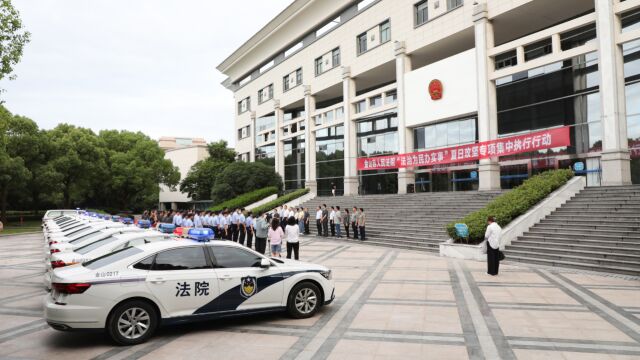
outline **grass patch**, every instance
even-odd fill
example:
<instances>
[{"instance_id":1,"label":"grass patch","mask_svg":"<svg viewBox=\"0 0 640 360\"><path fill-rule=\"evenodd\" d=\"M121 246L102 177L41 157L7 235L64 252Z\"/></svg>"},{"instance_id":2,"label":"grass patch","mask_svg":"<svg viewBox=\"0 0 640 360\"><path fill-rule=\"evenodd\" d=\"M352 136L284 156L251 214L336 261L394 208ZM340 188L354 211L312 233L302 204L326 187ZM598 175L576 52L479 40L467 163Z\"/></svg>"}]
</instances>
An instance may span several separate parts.
<instances>
[{"instance_id":1,"label":"grass patch","mask_svg":"<svg viewBox=\"0 0 640 360\"><path fill-rule=\"evenodd\" d=\"M21 224L18 222L13 222L4 224L4 230L0 232L0 235L8 235L24 233L31 232L41 231L41 227L42 221L26 221Z\"/></svg>"}]
</instances>

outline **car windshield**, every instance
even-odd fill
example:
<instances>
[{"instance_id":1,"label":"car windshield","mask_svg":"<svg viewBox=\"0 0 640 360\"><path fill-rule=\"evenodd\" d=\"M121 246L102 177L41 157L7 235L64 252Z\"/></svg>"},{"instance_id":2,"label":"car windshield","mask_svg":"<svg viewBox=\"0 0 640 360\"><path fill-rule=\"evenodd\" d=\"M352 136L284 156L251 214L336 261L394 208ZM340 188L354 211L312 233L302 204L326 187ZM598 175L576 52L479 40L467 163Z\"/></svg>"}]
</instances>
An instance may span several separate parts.
<instances>
[{"instance_id":1,"label":"car windshield","mask_svg":"<svg viewBox=\"0 0 640 360\"><path fill-rule=\"evenodd\" d=\"M94 270L121 260L129 257L144 252L140 249L135 247L127 247L114 252L110 253L89 261L83 263L83 266L89 269Z\"/></svg>"},{"instance_id":2,"label":"car windshield","mask_svg":"<svg viewBox=\"0 0 640 360\"><path fill-rule=\"evenodd\" d=\"M80 237L69 241L69 243L75 243L83 241L93 237L101 235L102 234L97 234L100 232L98 231L94 231L96 232L89 233L84 235ZM105 237L107 236L105 236L103 237L99 237L94 240L99 240Z\"/></svg>"},{"instance_id":3,"label":"car windshield","mask_svg":"<svg viewBox=\"0 0 640 360\"><path fill-rule=\"evenodd\" d=\"M80 228L73 231L65 235L68 237L72 235L77 235L79 234L88 231L86 230L91 231L91 228L90 230L88 225L87 227Z\"/></svg>"},{"instance_id":4,"label":"car windshield","mask_svg":"<svg viewBox=\"0 0 640 360\"><path fill-rule=\"evenodd\" d=\"M65 225L60 229L64 232L71 230L76 229L76 228L84 225L83 223L73 223L71 224Z\"/></svg>"},{"instance_id":5,"label":"car windshield","mask_svg":"<svg viewBox=\"0 0 640 360\"><path fill-rule=\"evenodd\" d=\"M111 236L106 238L105 238L92 243L81 247L75 250L76 253L83 254L83 255L104 245L115 241L119 239L118 238Z\"/></svg>"}]
</instances>

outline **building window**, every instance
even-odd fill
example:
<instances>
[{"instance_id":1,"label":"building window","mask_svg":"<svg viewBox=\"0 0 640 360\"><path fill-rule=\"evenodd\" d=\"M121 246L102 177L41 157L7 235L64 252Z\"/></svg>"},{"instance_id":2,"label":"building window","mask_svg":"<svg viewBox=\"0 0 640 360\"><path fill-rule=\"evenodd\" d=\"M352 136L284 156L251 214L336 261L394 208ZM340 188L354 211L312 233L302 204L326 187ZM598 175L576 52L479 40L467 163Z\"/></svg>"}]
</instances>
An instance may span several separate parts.
<instances>
[{"instance_id":1,"label":"building window","mask_svg":"<svg viewBox=\"0 0 640 360\"><path fill-rule=\"evenodd\" d=\"M271 84L266 87L258 91L258 100L259 104L263 103L273 98L273 84Z\"/></svg>"},{"instance_id":2,"label":"building window","mask_svg":"<svg viewBox=\"0 0 640 360\"><path fill-rule=\"evenodd\" d=\"M358 35L357 40L357 48L358 54L361 54L367 51L367 33L363 33L363 34Z\"/></svg>"},{"instance_id":3,"label":"building window","mask_svg":"<svg viewBox=\"0 0 640 360\"><path fill-rule=\"evenodd\" d=\"M366 110L366 100L362 100L354 104L355 106L355 114L360 113Z\"/></svg>"},{"instance_id":4,"label":"building window","mask_svg":"<svg viewBox=\"0 0 640 360\"><path fill-rule=\"evenodd\" d=\"M516 50L511 50L513 51L506 52L495 56L494 60L495 64L495 70L499 70L500 69L517 65L517 57Z\"/></svg>"},{"instance_id":5,"label":"building window","mask_svg":"<svg viewBox=\"0 0 640 360\"><path fill-rule=\"evenodd\" d=\"M388 20L386 21L380 25L380 43L384 43L391 40L391 36L390 23Z\"/></svg>"},{"instance_id":6,"label":"building window","mask_svg":"<svg viewBox=\"0 0 640 360\"><path fill-rule=\"evenodd\" d=\"M372 97L369 99L370 103L370 108L373 108L378 107L382 105L382 95L378 95L373 97Z\"/></svg>"},{"instance_id":7,"label":"building window","mask_svg":"<svg viewBox=\"0 0 640 360\"><path fill-rule=\"evenodd\" d=\"M415 25L420 25L426 23L428 20L428 1L425 0L418 3L414 5L415 19Z\"/></svg>"},{"instance_id":8,"label":"building window","mask_svg":"<svg viewBox=\"0 0 640 360\"><path fill-rule=\"evenodd\" d=\"M248 125L239 129L238 130L238 140L240 140L246 138L250 136L250 125Z\"/></svg>"},{"instance_id":9,"label":"building window","mask_svg":"<svg viewBox=\"0 0 640 360\"><path fill-rule=\"evenodd\" d=\"M339 25L341 21L341 17L337 17L316 31L315 34L316 38L317 38L323 35L328 32L335 27Z\"/></svg>"},{"instance_id":10,"label":"building window","mask_svg":"<svg viewBox=\"0 0 640 360\"><path fill-rule=\"evenodd\" d=\"M624 13L620 16L622 32L626 32L640 28L640 10L632 10Z\"/></svg>"},{"instance_id":11,"label":"building window","mask_svg":"<svg viewBox=\"0 0 640 360\"><path fill-rule=\"evenodd\" d=\"M249 162L250 158L250 153L246 152L248 153L242 153L237 155L237 160L240 161L245 162Z\"/></svg>"},{"instance_id":12,"label":"building window","mask_svg":"<svg viewBox=\"0 0 640 360\"><path fill-rule=\"evenodd\" d=\"M552 45L551 38L546 39L542 40L526 46L524 48L525 61L529 61L552 53Z\"/></svg>"},{"instance_id":13,"label":"building window","mask_svg":"<svg viewBox=\"0 0 640 360\"><path fill-rule=\"evenodd\" d=\"M385 104L392 104L397 102L397 91L395 90L391 90L393 91L386 92L385 95Z\"/></svg>"},{"instance_id":14,"label":"building window","mask_svg":"<svg viewBox=\"0 0 640 360\"><path fill-rule=\"evenodd\" d=\"M368 30L368 31L357 36L357 51L358 55L363 53L378 46L391 40L390 20L387 20L373 28Z\"/></svg>"},{"instance_id":15,"label":"building window","mask_svg":"<svg viewBox=\"0 0 640 360\"><path fill-rule=\"evenodd\" d=\"M357 11L361 11L367 7L375 2L377 0L363 0L359 2L357 6Z\"/></svg>"},{"instance_id":16,"label":"building window","mask_svg":"<svg viewBox=\"0 0 640 360\"><path fill-rule=\"evenodd\" d=\"M588 25L560 34L561 48L563 51L580 46L595 41L596 37L596 28L594 23Z\"/></svg>"},{"instance_id":17,"label":"building window","mask_svg":"<svg viewBox=\"0 0 640 360\"><path fill-rule=\"evenodd\" d=\"M248 97L238 102L238 114L241 114L245 112L250 110L250 97Z\"/></svg>"},{"instance_id":18,"label":"building window","mask_svg":"<svg viewBox=\"0 0 640 360\"><path fill-rule=\"evenodd\" d=\"M303 45L303 43L304 42L300 41L286 50L285 49L284 56L285 58L290 56L292 55L301 49L302 49Z\"/></svg>"},{"instance_id":19,"label":"building window","mask_svg":"<svg viewBox=\"0 0 640 360\"><path fill-rule=\"evenodd\" d=\"M417 151L447 146L453 146L473 143L477 140L476 123L476 118L468 118L449 121L417 128L414 129L414 150Z\"/></svg>"},{"instance_id":20,"label":"building window","mask_svg":"<svg viewBox=\"0 0 640 360\"><path fill-rule=\"evenodd\" d=\"M273 59L271 60L262 66L259 70L259 71L261 74L265 72L269 69L275 65L275 59Z\"/></svg>"},{"instance_id":21,"label":"building window","mask_svg":"<svg viewBox=\"0 0 640 360\"><path fill-rule=\"evenodd\" d=\"M336 48L331 51L324 54L320 57L315 59L315 72L317 76L340 65L340 49Z\"/></svg>"},{"instance_id":22,"label":"building window","mask_svg":"<svg viewBox=\"0 0 640 360\"><path fill-rule=\"evenodd\" d=\"M283 87L284 91L288 91L292 88L302 84L302 68L300 68L295 71L287 75L283 78Z\"/></svg>"},{"instance_id":23,"label":"building window","mask_svg":"<svg viewBox=\"0 0 640 360\"><path fill-rule=\"evenodd\" d=\"M463 0L447 0L447 9L448 11L456 8L463 5Z\"/></svg>"}]
</instances>

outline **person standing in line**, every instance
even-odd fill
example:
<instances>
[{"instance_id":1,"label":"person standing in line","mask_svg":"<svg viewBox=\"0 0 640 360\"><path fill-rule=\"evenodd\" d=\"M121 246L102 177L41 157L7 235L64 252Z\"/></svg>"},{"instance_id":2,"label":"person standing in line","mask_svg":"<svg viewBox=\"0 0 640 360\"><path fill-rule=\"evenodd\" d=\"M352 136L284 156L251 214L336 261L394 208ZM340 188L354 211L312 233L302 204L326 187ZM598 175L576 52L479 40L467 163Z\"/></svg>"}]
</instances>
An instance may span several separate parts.
<instances>
[{"instance_id":1,"label":"person standing in line","mask_svg":"<svg viewBox=\"0 0 640 360\"><path fill-rule=\"evenodd\" d=\"M308 208L305 207L303 210L304 231L305 236L310 234L310 226L309 222L310 220L310 216Z\"/></svg>"},{"instance_id":2,"label":"person standing in line","mask_svg":"<svg viewBox=\"0 0 640 360\"><path fill-rule=\"evenodd\" d=\"M304 212L301 207L297 209L296 217L297 223L298 221L299 233L300 235L304 234L304 226L305 222L304 217L305 217Z\"/></svg>"},{"instance_id":3,"label":"person standing in line","mask_svg":"<svg viewBox=\"0 0 640 360\"><path fill-rule=\"evenodd\" d=\"M197 228L201 228L203 227L201 215L200 217L199 214L200 213L199 211L195 213L193 223L194 221L194 227Z\"/></svg>"},{"instance_id":4,"label":"person standing in line","mask_svg":"<svg viewBox=\"0 0 640 360\"><path fill-rule=\"evenodd\" d=\"M247 217L245 221L246 246L249 248L252 248L253 242L253 238L255 230L254 229L254 221L252 212L248 212Z\"/></svg>"},{"instance_id":5,"label":"person standing in line","mask_svg":"<svg viewBox=\"0 0 640 360\"><path fill-rule=\"evenodd\" d=\"M327 209L326 204L322 204L322 217L321 221L322 223L323 237L328 237L328 231L329 217L329 213Z\"/></svg>"},{"instance_id":6,"label":"person standing in line","mask_svg":"<svg viewBox=\"0 0 640 360\"><path fill-rule=\"evenodd\" d=\"M210 219L210 225L214 232L214 237L215 239L219 239L221 238L219 230L219 221L218 212L214 211L211 216Z\"/></svg>"},{"instance_id":7,"label":"person standing in line","mask_svg":"<svg viewBox=\"0 0 640 360\"><path fill-rule=\"evenodd\" d=\"M365 232L366 220L366 216L365 212L363 208L360 208L360 212L358 218L358 224L361 242L366 240Z\"/></svg>"},{"instance_id":8,"label":"person standing in line","mask_svg":"<svg viewBox=\"0 0 640 360\"><path fill-rule=\"evenodd\" d=\"M294 217L290 217L287 225L285 229L285 233L287 253L287 259L291 259L292 251L294 254L294 259L299 261L299 228L296 224L296 221Z\"/></svg>"},{"instance_id":9,"label":"person standing in line","mask_svg":"<svg viewBox=\"0 0 640 360\"><path fill-rule=\"evenodd\" d=\"M350 220L353 231L353 238L357 240L358 238L358 228L357 224L358 216L359 215L356 207L355 206L352 208L352 212Z\"/></svg>"},{"instance_id":10,"label":"person standing in line","mask_svg":"<svg viewBox=\"0 0 640 360\"><path fill-rule=\"evenodd\" d=\"M255 237L256 235L255 244L255 250L261 254L265 254L266 249L266 245L268 234L269 225L266 212L265 214L259 214L255 222Z\"/></svg>"},{"instance_id":11,"label":"person standing in line","mask_svg":"<svg viewBox=\"0 0 640 360\"><path fill-rule=\"evenodd\" d=\"M342 218L342 214L340 210L340 206L336 206L336 210L334 216L334 225L337 239L338 238L342 238L341 229Z\"/></svg>"},{"instance_id":12,"label":"person standing in line","mask_svg":"<svg viewBox=\"0 0 640 360\"><path fill-rule=\"evenodd\" d=\"M495 221L495 219L493 216L489 216L487 220L488 225L486 230L485 235L487 254L487 274L494 276L498 275L499 270L500 254L500 241L502 229Z\"/></svg>"},{"instance_id":13,"label":"person standing in line","mask_svg":"<svg viewBox=\"0 0 640 360\"><path fill-rule=\"evenodd\" d=\"M239 209L236 209L231 212L230 217L230 230L231 240L235 242L237 242L238 238L238 213Z\"/></svg>"},{"instance_id":14,"label":"person standing in line","mask_svg":"<svg viewBox=\"0 0 640 360\"><path fill-rule=\"evenodd\" d=\"M225 232L225 238L232 241L233 236L232 231L231 214L230 214L227 212L226 211L224 216L225 222L224 228Z\"/></svg>"},{"instance_id":15,"label":"person standing in line","mask_svg":"<svg viewBox=\"0 0 640 360\"><path fill-rule=\"evenodd\" d=\"M321 206L319 206L317 207L316 216L317 235L322 237L322 221L321 223L322 217L322 213Z\"/></svg>"},{"instance_id":16,"label":"person standing in line","mask_svg":"<svg viewBox=\"0 0 640 360\"><path fill-rule=\"evenodd\" d=\"M182 217L180 213L178 212L177 211L173 218L172 222L176 227L180 227L182 224Z\"/></svg>"},{"instance_id":17,"label":"person standing in line","mask_svg":"<svg viewBox=\"0 0 640 360\"><path fill-rule=\"evenodd\" d=\"M284 233L285 227L286 229L287 220L289 216L289 211L287 205L284 205L283 208L282 212L280 215L280 225Z\"/></svg>"},{"instance_id":18,"label":"person standing in line","mask_svg":"<svg viewBox=\"0 0 640 360\"><path fill-rule=\"evenodd\" d=\"M244 214L244 209L241 209L238 215L238 243L242 244L243 246L245 242L246 230L246 218Z\"/></svg>"},{"instance_id":19,"label":"person standing in line","mask_svg":"<svg viewBox=\"0 0 640 360\"><path fill-rule=\"evenodd\" d=\"M335 210L334 206L331 206L331 210L329 216L329 224L332 238L333 237L335 237Z\"/></svg>"},{"instance_id":20,"label":"person standing in line","mask_svg":"<svg viewBox=\"0 0 640 360\"><path fill-rule=\"evenodd\" d=\"M182 220L182 227L190 228L194 226L194 224L191 217L193 216L191 215L186 215L184 218L183 222Z\"/></svg>"},{"instance_id":21,"label":"person standing in line","mask_svg":"<svg viewBox=\"0 0 640 360\"><path fill-rule=\"evenodd\" d=\"M342 221L344 228L345 226L346 238L349 238L350 219L350 216L348 208L344 210L344 213L342 217Z\"/></svg>"},{"instance_id":22,"label":"person standing in line","mask_svg":"<svg viewBox=\"0 0 640 360\"><path fill-rule=\"evenodd\" d=\"M270 243L272 257L281 257L281 244L284 237L284 233L280 224L278 218L273 218L271 224L271 226L268 231L268 236Z\"/></svg>"}]
</instances>

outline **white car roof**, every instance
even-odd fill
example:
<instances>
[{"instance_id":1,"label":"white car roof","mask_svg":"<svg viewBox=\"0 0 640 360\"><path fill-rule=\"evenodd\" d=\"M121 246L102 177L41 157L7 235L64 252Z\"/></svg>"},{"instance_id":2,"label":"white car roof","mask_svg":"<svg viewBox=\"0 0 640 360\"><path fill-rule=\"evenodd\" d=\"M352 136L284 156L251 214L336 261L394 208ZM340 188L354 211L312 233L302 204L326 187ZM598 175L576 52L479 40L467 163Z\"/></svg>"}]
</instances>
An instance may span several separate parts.
<instances>
[{"instance_id":1,"label":"white car roof","mask_svg":"<svg viewBox=\"0 0 640 360\"><path fill-rule=\"evenodd\" d=\"M245 246L231 241L226 241L214 240L207 242L203 242L190 239L180 238L176 238L176 241L162 242L158 242L137 246L146 252L153 252L185 246L190 246L194 245L203 244L214 246L231 246L240 248L245 249L250 249Z\"/></svg>"},{"instance_id":2,"label":"white car roof","mask_svg":"<svg viewBox=\"0 0 640 360\"><path fill-rule=\"evenodd\" d=\"M116 238L124 240L130 240L151 236L155 236L164 235L164 234L154 230L149 230L145 229L145 230L134 232L129 232L121 234L114 235Z\"/></svg>"}]
</instances>

